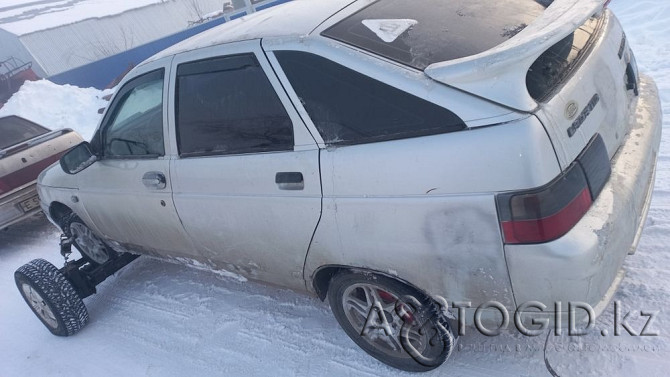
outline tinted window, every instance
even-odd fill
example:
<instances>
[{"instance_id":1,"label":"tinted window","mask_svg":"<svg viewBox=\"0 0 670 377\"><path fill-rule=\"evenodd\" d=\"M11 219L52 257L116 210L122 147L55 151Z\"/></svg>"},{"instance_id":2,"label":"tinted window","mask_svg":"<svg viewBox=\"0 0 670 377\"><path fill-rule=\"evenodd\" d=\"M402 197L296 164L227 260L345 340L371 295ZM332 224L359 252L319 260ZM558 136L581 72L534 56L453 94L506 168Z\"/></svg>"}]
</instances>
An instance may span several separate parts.
<instances>
[{"instance_id":1,"label":"tinted window","mask_svg":"<svg viewBox=\"0 0 670 377\"><path fill-rule=\"evenodd\" d=\"M117 94L105 121L103 130L103 154L108 157L156 157L164 154L163 130L163 84L164 70L157 70L139 77L128 82Z\"/></svg>"},{"instance_id":2,"label":"tinted window","mask_svg":"<svg viewBox=\"0 0 670 377\"><path fill-rule=\"evenodd\" d=\"M560 86L560 85L587 54L597 35L603 20L602 18L592 18L574 32L553 46L540 56L530 68L526 78L527 87L530 94L534 99L541 102L550 96L553 91Z\"/></svg>"},{"instance_id":3,"label":"tinted window","mask_svg":"<svg viewBox=\"0 0 670 377\"><path fill-rule=\"evenodd\" d=\"M433 63L456 59L481 53L510 39L541 15L550 1L544 0L511 0L501 1L479 0L379 0L321 33L326 36L374 53L421 70Z\"/></svg>"},{"instance_id":4,"label":"tinted window","mask_svg":"<svg viewBox=\"0 0 670 377\"><path fill-rule=\"evenodd\" d=\"M9 147L26 141L49 132L46 128L40 126L34 123L19 117L13 116L0 118L0 149L4 149Z\"/></svg>"},{"instance_id":5,"label":"tinted window","mask_svg":"<svg viewBox=\"0 0 670 377\"><path fill-rule=\"evenodd\" d=\"M275 54L298 96L326 143L331 144L353 144L429 135L462 130L465 126L461 119L451 112L434 104L366 76L321 57L308 53L289 51L279 51Z\"/></svg>"},{"instance_id":6,"label":"tinted window","mask_svg":"<svg viewBox=\"0 0 670 377\"><path fill-rule=\"evenodd\" d=\"M245 54L200 61L178 65L176 109L179 150L181 156L190 156L220 154L231 154L293 150L293 134L292 123L263 70L253 54Z\"/></svg>"}]
</instances>

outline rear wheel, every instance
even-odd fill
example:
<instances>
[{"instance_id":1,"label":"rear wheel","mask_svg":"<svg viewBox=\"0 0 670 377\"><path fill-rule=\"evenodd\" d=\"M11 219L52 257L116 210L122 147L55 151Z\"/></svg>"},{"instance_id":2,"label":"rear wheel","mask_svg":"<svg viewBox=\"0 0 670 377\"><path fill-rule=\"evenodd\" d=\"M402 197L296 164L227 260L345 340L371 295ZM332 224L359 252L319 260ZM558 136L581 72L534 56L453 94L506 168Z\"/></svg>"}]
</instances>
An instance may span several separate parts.
<instances>
[{"instance_id":1,"label":"rear wheel","mask_svg":"<svg viewBox=\"0 0 670 377\"><path fill-rule=\"evenodd\" d=\"M89 319L87 310L82 300L72 285L56 267L44 259L36 259L19 268L15 273L15 281L20 293L31 309L49 331L58 336L69 336L74 334L86 325Z\"/></svg>"},{"instance_id":2,"label":"rear wheel","mask_svg":"<svg viewBox=\"0 0 670 377\"><path fill-rule=\"evenodd\" d=\"M329 285L328 296L330 305L335 317L341 326L353 341L369 354L384 363L403 370L416 372L432 370L442 364L449 356L453 348L454 340L448 324L441 316L437 304L412 288L396 280L384 276L365 273L344 272L335 276Z\"/></svg>"}]
</instances>

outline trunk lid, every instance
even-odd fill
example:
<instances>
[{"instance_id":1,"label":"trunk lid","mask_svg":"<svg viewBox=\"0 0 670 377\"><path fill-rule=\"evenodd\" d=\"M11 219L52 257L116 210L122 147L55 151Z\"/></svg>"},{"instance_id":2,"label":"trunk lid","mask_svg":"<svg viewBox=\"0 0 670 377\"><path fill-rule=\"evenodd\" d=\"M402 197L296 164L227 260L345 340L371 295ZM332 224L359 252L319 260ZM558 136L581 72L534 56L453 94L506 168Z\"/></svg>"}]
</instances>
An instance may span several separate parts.
<instances>
[{"instance_id":1,"label":"trunk lid","mask_svg":"<svg viewBox=\"0 0 670 377\"><path fill-rule=\"evenodd\" d=\"M542 101L536 115L544 125L554 146L557 157L563 169L570 165L594 136L600 134L606 146L610 159L614 156L626 134L631 105L637 94L638 76L634 57L628 46L621 26L611 12L606 11L600 17L589 20L573 34L570 54L580 55L579 47L582 46L581 57L577 57L576 66L558 85L556 89L551 89L547 99ZM529 72L529 89L534 86L531 81L532 72ZM590 36L589 43L581 43ZM537 70L542 63L539 64L534 66ZM554 53L547 50L548 55Z\"/></svg>"},{"instance_id":2,"label":"trunk lid","mask_svg":"<svg viewBox=\"0 0 670 377\"><path fill-rule=\"evenodd\" d=\"M487 99L516 110L529 113L537 110L538 102L530 94L526 84L527 72L540 56L556 44L571 34L594 15L602 12L605 4L605 0L553 0L555 1L541 1L550 5L539 17L505 42L478 54L457 59L430 64L424 71L426 75L437 81Z\"/></svg>"},{"instance_id":3,"label":"trunk lid","mask_svg":"<svg viewBox=\"0 0 670 377\"><path fill-rule=\"evenodd\" d=\"M637 94L638 73L634 58L618 20L606 7L605 0L553 0L541 16L508 41L479 54L459 59L432 64L425 69L425 74L437 81L490 100L520 112L533 113L543 124L551 140L562 170L567 168L597 133L601 135L610 158L615 154L628 131L626 127L631 105Z\"/></svg>"}]
</instances>

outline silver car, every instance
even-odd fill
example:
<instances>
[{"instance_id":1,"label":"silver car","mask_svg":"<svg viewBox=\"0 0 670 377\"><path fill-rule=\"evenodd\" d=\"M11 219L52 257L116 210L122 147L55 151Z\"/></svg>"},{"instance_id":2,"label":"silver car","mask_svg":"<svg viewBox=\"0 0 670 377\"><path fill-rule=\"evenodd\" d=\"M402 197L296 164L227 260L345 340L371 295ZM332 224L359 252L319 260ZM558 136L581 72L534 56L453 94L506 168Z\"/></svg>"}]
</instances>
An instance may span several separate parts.
<instances>
[{"instance_id":1,"label":"silver car","mask_svg":"<svg viewBox=\"0 0 670 377\"><path fill-rule=\"evenodd\" d=\"M455 318L488 330L504 327L509 313L555 315L577 302L597 316L605 309L623 276L623 259L635 251L649 205L661 132L660 100L653 80L639 73L623 29L603 0L510 1L364 0L297 1L214 28L158 54L135 68L121 84L91 142L79 145L38 178L43 209L85 258L78 266L59 270L60 294L43 286L44 305L30 304L49 329L57 335L72 335L86 322L84 305L63 305L60 297L87 296L77 276L117 268L128 253L146 254L232 271L243 276L327 298L335 316L348 335L370 355L397 368L419 371L435 368L450 355L456 334ZM17 283L26 297L50 268L35 260L17 272Z\"/></svg>"}]
</instances>

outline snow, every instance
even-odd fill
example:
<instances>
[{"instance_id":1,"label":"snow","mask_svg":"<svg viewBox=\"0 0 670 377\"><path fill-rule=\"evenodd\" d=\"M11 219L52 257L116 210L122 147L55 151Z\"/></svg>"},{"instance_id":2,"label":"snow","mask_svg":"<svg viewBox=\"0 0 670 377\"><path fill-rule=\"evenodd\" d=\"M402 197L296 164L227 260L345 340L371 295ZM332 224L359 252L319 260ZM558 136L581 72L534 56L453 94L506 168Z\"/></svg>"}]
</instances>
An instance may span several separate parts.
<instances>
[{"instance_id":1,"label":"snow","mask_svg":"<svg viewBox=\"0 0 670 377\"><path fill-rule=\"evenodd\" d=\"M16 35L22 35L34 32L93 18L99 18L122 13L126 11L162 2L166 0L135 0L129 1L107 0L78 0L60 1L56 0L26 1L9 0L0 2L0 28Z\"/></svg>"},{"instance_id":2,"label":"snow","mask_svg":"<svg viewBox=\"0 0 670 377\"><path fill-rule=\"evenodd\" d=\"M265 376L323 375L344 376L385 376L408 375L383 365L365 354L339 328L326 303L297 293L199 269L142 257L100 285L97 294L85 300L92 319L87 327L74 337L61 338L51 335L29 310L14 285L13 271L33 258L44 258L59 266L63 265L57 248L58 232L43 218L39 217L0 233L0 371L0 376L209 376L226 375ZM622 303L624 310L661 311L651 329L661 333L657 337L602 336L598 330L582 338L550 337L546 357L558 375L666 376L670 366L670 304L667 299L670 286L670 158L670 25L670 4L665 0L614 0L611 5L623 23L641 70L656 79L661 93L665 120L653 199L645 229L637 253L625 259L627 274L614 298ZM488 339L469 328L448 362L437 370L423 375L482 376L547 376L543 355L545 336L530 338L511 333ZM89 138L99 119L97 109L105 105L100 91L58 86L42 81L28 84L0 111L0 115L16 113L53 128L69 125ZM595 326L612 330L613 312L611 304ZM639 331L644 324L644 318L628 321Z\"/></svg>"},{"instance_id":3,"label":"snow","mask_svg":"<svg viewBox=\"0 0 670 377\"><path fill-rule=\"evenodd\" d=\"M187 265L193 268L209 272L210 273L214 273L218 275L236 280L240 282L244 282L248 281L248 279L240 275L230 271L224 270L212 270L211 267L200 262L192 259L178 257L174 260L181 264Z\"/></svg>"},{"instance_id":4,"label":"snow","mask_svg":"<svg viewBox=\"0 0 670 377\"><path fill-rule=\"evenodd\" d=\"M363 25L373 32L383 41L387 43L391 43L413 26L419 22L411 19L376 19L372 20L362 20Z\"/></svg>"},{"instance_id":5,"label":"snow","mask_svg":"<svg viewBox=\"0 0 670 377\"><path fill-rule=\"evenodd\" d=\"M111 92L111 90L101 91L94 88L88 88L84 89L68 85L60 86L46 80L31 82L26 82L16 94L12 96L5 106L0 109L0 116L17 115L30 120L53 130L64 128L73 128L86 140L90 140L97 126L101 116L97 111L99 108L106 107L109 103L101 98Z\"/></svg>"},{"instance_id":6,"label":"snow","mask_svg":"<svg viewBox=\"0 0 670 377\"><path fill-rule=\"evenodd\" d=\"M223 14L224 14L224 12L223 10L219 10L217 11L211 12L204 15L202 17L203 20L207 20L212 19L218 17Z\"/></svg>"}]
</instances>

